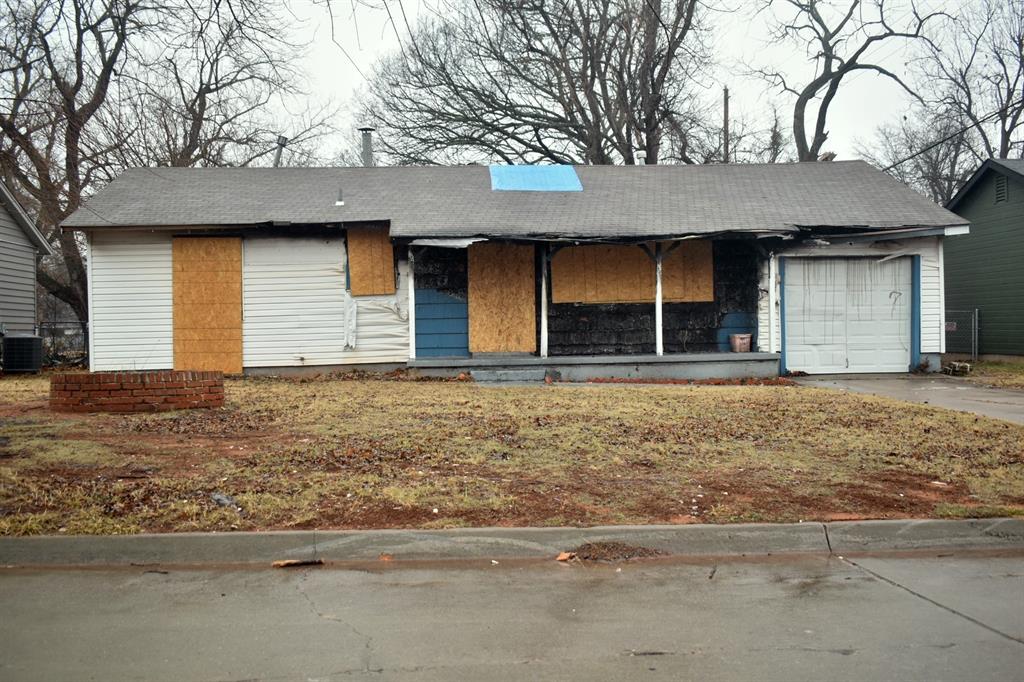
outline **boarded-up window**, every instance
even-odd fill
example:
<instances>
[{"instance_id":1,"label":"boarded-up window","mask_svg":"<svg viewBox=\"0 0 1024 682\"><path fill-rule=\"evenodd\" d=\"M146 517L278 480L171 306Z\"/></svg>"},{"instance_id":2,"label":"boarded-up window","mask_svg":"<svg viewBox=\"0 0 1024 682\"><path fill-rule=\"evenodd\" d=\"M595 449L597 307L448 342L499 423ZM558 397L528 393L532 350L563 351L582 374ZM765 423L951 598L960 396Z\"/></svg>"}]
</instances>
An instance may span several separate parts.
<instances>
[{"instance_id":1,"label":"boarded-up window","mask_svg":"<svg viewBox=\"0 0 1024 682\"><path fill-rule=\"evenodd\" d=\"M555 253L551 266L552 302L557 303L573 302L582 303L620 303L653 301L655 293L655 273L652 260L639 248L631 245L589 245L563 248Z\"/></svg>"},{"instance_id":2,"label":"boarded-up window","mask_svg":"<svg viewBox=\"0 0 1024 682\"><path fill-rule=\"evenodd\" d=\"M396 293L395 272L392 246L387 226L369 226L367 227L350 227L347 231L350 292L352 296L379 295L388 295Z\"/></svg>"},{"instance_id":3,"label":"boarded-up window","mask_svg":"<svg viewBox=\"0 0 1024 682\"><path fill-rule=\"evenodd\" d=\"M242 251L241 239L236 237L222 238L174 238L172 246L173 276L173 342L174 368L181 370L218 370L228 373L240 373L242 369L242 316L241 273Z\"/></svg>"},{"instance_id":4,"label":"boarded-up window","mask_svg":"<svg viewBox=\"0 0 1024 682\"><path fill-rule=\"evenodd\" d=\"M469 346L471 352L534 352L536 348L536 320L535 311L536 285L534 249L531 245L483 243L470 246L468 256L468 286Z\"/></svg>"},{"instance_id":5,"label":"boarded-up window","mask_svg":"<svg viewBox=\"0 0 1024 682\"><path fill-rule=\"evenodd\" d=\"M664 302L714 302L714 287L712 242L708 240L693 240L682 242L664 257L662 275Z\"/></svg>"},{"instance_id":6,"label":"boarded-up window","mask_svg":"<svg viewBox=\"0 0 1024 682\"><path fill-rule=\"evenodd\" d=\"M656 275L654 262L642 249L634 245L588 245L563 248L554 255L551 266L552 298L553 303L627 303L650 302L655 301ZM665 256L663 262L663 301L668 302L713 301L712 243L705 240L695 240L682 243ZM671 248L669 244L663 244L663 249Z\"/></svg>"}]
</instances>

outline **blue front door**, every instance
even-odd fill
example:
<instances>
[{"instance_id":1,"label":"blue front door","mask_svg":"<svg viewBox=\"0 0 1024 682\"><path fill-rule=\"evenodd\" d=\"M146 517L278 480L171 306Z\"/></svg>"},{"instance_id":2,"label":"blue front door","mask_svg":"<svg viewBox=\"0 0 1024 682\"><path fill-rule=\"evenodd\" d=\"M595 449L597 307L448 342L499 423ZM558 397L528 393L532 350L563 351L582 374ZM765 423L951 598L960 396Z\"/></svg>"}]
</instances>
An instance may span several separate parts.
<instances>
[{"instance_id":1,"label":"blue front door","mask_svg":"<svg viewBox=\"0 0 1024 682\"><path fill-rule=\"evenodd\" d=\"M435 289L415 289L415 302L416 352L417 358L437 357L468 357L468 309L466 301Z\"/></svg>"}]
</instances>

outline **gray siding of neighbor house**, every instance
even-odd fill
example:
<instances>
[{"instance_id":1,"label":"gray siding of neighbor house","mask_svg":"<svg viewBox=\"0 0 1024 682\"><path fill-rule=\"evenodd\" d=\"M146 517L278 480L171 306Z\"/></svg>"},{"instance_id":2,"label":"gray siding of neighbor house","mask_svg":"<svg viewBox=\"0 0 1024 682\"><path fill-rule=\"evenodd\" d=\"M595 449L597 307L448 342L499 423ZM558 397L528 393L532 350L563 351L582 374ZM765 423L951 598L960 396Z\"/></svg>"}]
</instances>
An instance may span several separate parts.
<instances>
[{"instance_id":1,"label":"gray siding of neighbor house","mask_svg":"<svg viewBox=\"0 0 1024 682\"><path fill-rule=\"evenodd\" d=\"M980 313L979 345L981 354L1024 355L1024 222L1024 183L1012 173L1006 173L1008 194L1007 200L996 204L996 181L998 169L993 169L984 174L956 208L956 212L971 222L970 235L951 237L945 240L946 308L950 310L970 310L978 307Z\"/></svg>"},{"instance_id":2,"label":"gray siding of neighbor house","mask_svg":"<svg viewBox=\"0 0 1024 682\"><path fill-rule=\"evenodd\" d=\"M7 333L31 333L35 332L36 316L36 250L22 229L15 221L5 206L0 202L0 325L6 327Z\"/></svg>"}]
</instances>

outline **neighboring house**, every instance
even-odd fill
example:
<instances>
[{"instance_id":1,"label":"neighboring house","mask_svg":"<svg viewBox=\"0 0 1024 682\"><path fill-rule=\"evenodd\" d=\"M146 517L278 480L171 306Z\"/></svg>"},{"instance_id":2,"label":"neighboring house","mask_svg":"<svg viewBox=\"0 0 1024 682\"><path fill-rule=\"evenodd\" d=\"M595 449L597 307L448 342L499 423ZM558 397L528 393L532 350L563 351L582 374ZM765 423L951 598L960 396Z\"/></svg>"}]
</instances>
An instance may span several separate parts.
<instances>
[{"instance_id":1,"label":"neighboring house","mask_svg":"<svg viewBox=\"0 0 1024 682\"><path fill-rule=\"evenodd\" d=\"M987 355L1024 355L1024 223L1024 159L989 159L983 163L947 206L972 224L970 237L951 241L945 249L947 290L946 305L949 310L973 311L977 308L979 315L978 352ZM950 348L956 351L969 352L970 348Z\"/></svg>"},{"instance_id":2,"label":"neighboring house","mask_svg":"<svg viewBox=\"0 0 1024 682\"><path fill-rule=\"evenodd\" d=\"M602 376L773 376L781 370L816 372L905 372L924 363L936 368L943 345L942 241L946 235L967 233L967 223L863 162L765 165L665 166L511 166L229 169L136 169L125 172L66 220L63 227L87 233L92 370L171 368L258 372L298 366L405 365L435 373L481 370L559 371L567 378ZM724 353L735 333L754 334L754 353Z\"/></svg>"},{"instance_id":3,"label":"neighboring house","mask_svg":"<svg viewBox=\"0 0 1024 682\"><path fill-rule=\"evenodd\" d=\"M22 334L35 334L37 325L36 308L36 271L38 255L53 255L52 249L6 185L0 181L0 333L13 335Z\"/></svg>"}]
</instances>

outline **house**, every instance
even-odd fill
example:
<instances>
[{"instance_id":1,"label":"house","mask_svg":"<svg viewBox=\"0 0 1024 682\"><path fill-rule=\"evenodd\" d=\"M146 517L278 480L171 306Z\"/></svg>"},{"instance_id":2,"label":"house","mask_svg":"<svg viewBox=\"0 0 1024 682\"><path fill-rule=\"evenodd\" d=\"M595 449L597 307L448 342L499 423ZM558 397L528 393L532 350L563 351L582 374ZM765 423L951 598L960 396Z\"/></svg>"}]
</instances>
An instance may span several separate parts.
<instances>
[{"instance_id":1,"label":"house","mask_svg":"<svg viewBox=\"0 0 1024 682\"><path fill-rule=\"evenodd\" d=\"M36 271L37 257L41 255L53 255L52 248L18 202L12 192L4 183L0 181L0 335L31 335L36 333L37 321Z\"/></svg>"},{"instance_id":2,"label":"house","mask_svg":"<svg viewBox=\"0 0 1024 682\"><path fill-rule=\"evenodd\" d=\"M408 366L424 373L480 372L480 376L536 377L553 370L572 380L598 376L699 378L776 375L781 372L904 372L923 364L935 368L943 348L942 242L946 236L968 232L966 222L861 161L770 165L660 166L511 166L225 169L144 168L126 171L65 221L64 228L83 231L88 242L91 370L179 368L258 373L297 367ZM729 336L744 333L754 336L752 352L729 353Z\"/></svg>"},{"instance_id":3,"label":"house","mask_svg":"<svg viewBox=\"0 0 1024 682\"><path fill-rule=\"evenodd\" d=\"M951 241L945 249L947 293L946 305L949 310L978 311L977 352L986 355L1024 355L1024 298L1020 295L1024 288L1024 159L990 159L984 162L946 206L972 224L970 237ZM970 352L969 346L948 349L957 352Z\"/></svg>"}]
</instances>

